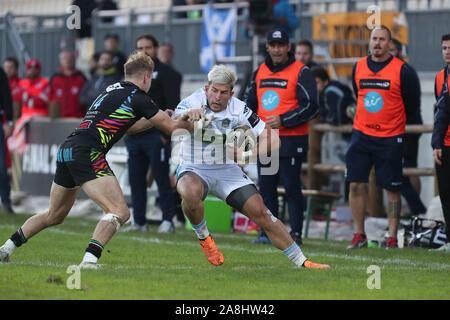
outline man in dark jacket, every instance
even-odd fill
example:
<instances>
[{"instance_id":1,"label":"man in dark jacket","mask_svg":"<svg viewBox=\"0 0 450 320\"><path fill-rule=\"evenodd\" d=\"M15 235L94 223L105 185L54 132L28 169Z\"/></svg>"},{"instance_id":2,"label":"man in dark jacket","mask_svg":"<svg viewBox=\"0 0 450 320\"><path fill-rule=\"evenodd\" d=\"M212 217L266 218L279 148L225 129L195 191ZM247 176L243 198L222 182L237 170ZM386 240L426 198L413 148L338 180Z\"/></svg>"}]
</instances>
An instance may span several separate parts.
<instances>
[{"instance_id":1,"label":"man in dark jacket","mask_svg":"<svg viewBox=\"0 0 450 320\"><path fill-rule=\"evenodd\" d=\"M441 38L441 49L443 59L446 65L436 76L435 81L435 90L436 106L431 144L433 151L433 157L436 164L436 175L438 183L439 193L444 218L446 225L446 232L447 238L445 243L436 250L449 253L450 251L450 185L449 181L450 171L450 96L449 92L450 80L450 34L444 34Z\"/></svg>"},{"instance_id":2,"label":"man in dark jacket","mask_svg":"<svg viewBox=\"0 0 450 320\"><path fill-rule=\"evenodd\" d=\"M0 113L5 115L6 121L0 128L0 195L3 206L2 211L10 214L14 213L11 206L9 177L7 171L5 138L9 137L12 133L13 126L12 117L12 103L11 92L6 74L1 67L0 70Z\"/></svg>"},{"instance_id":3,"label":"man in dark jacket","mask_svg":"<svg viewBox=\"0 0 450 320\"><path fill-rule=\"evenodd\" d=\"M421 185L420 176L404 176L401 191L402 196L404 197L410 209L411 215L417 215L426 213L426 208L420 197ZM404 139L403 150L403 166L406 168L418 168L419 139L422 134L404 134L403 139ZM420 82L417 73L413 67L408 64L411 75L416 79L417 87L412 89L417 92L419 99L416 99L418 103L416 113L415 115L407 119L407 124L423 125L423 122L421 114L420 97L421 88L420 87ZM393 37L390 49L390 54L404 61L406 60L402 53L402 43Z\"/></svg>"},{"instance_id":4,"label":"man in dark jacket","mask_svg":"<svg viewBox=\"0 0 450 320\"><path fill-rule=\"evenodd\" d=\"M163 214L163 220L158 230L159 233L171 233L175 231L172 220L176 212L174 194L170 183L169 174L170 169L169 162L171 147L170 138L154 127L143 132L125 137L125 141L129 156L128 163L129 183L130 183L134 223L123 231L138 231L145 232L149 230L146 221L147 193L147 173L150 166L158 188L160 208ZM151 88L148 94L160 110L175 109L180 100L180 84L172 68L162 63L157 59L158 43L155 37L149 34L143 34L136 39L136 50L144 53L151 57L155 64Z\"/></svg>"},{"instance_id":5,"label":"man in dark jacket","mask_svg":"<svg viewBox=\"0 0 450 320\"><path fill-rule=\"evenodd\" d=\"M120 41L119 35L114 33L108 33L104 38L104 49L107 51L111 52L113 55L113 64L115 68L117 73L121 76L125 75L124 74L124 70L123 69L127 59L120 49L119 47Z\"/></svg>"},{"instance_id":6,"label":"man in dark jacket","mask_svg":"<svg viewBox=\"0 0 450 320\"><path fill-rule=\"evenodd\" d=\"M113 65L113 54L107 51L103 51L99 56L98 69L96 73L92 77L89 81L84 84L80 97L80 102L87 110L94 101L101 92L102 92L110 85L121 80L121 77L117 73L115 68Z\"/></svg>"},{"instance_id":7,"label":"man in dark jacket","mask_svg":"<svg viewBox=\"0 0 450 320\"><path fill-rule=\"evenodd\" d=\"M346 111L347 107L356 104L356 100L351 89L347 86L335 80L330 79L327 71L323 68L319 66L311 67L311 71L315 78L319 95L320 115L321 121L333 125L339 125L351 123L351 119L347 116Z\"/></svg>"}]
</instances>

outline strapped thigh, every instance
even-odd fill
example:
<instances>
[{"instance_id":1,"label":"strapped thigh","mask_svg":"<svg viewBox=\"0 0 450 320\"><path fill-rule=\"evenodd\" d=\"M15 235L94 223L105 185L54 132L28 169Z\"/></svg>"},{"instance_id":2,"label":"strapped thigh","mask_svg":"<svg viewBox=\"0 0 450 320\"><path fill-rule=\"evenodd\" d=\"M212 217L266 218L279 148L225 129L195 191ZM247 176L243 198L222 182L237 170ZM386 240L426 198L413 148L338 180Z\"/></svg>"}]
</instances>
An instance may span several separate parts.
<instances>
[{"instance_id":1,"label":"strapped thigh","mask_svg":"<svg viewBox=\"0 0 450 320\"><path fill-rule=\"evenodd\" d=\"M255 194L259 193L258 192L255 185L253 184L249 184L232 191L226 199L226 203L232 207L242 212L243 207L248 199Z\"/></svg>"}]
</instances>

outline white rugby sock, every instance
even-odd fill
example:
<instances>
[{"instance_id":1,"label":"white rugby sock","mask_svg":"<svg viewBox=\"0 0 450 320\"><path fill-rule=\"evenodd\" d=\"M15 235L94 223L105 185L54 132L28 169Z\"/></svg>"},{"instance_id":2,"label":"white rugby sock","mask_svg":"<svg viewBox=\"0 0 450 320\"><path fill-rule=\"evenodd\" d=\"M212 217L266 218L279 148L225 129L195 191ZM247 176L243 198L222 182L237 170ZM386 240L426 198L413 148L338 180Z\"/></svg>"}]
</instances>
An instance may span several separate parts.
<instances>
[{"instance_id":1,"label":"white rugby sock","mask_svg":"<svg viewBox=\"0 0 450 320\"><path fill-rule=\"evenodd\" d=\"M17 247L11 239L9 239L4 243L3 247L8 254L10 255L14 252Z\"/></svg>"},{"instance_id":2,"label":"white rugby sock","mask_svg":"<svg viewBox=\"0 0 450 320\"><path fill-rule=\"evenodd\" d=\"M86 252L81 263L96 263L98 262L98 258L91 253L90 252Z\"/></svg>"},{"instance_id":3,"label":"white rugby sock","mask_svg":"<svg viewBox=\"0 0 450 320\"><path fill-rule=\"evenodd\" d=\"M209 232L206 225L206 221L204 218L201 223L197 225L193 225L192 223L192 227L197 236L200 240L204 240L205 239L209 236Z\"/></svg>"},{"instance_id":4,"label":"white rugby sock","mask_svg":"<svg viewBox=\"0 0 450 320\"><path fill-rule=\"evenodd\" d=\"M294 242L291 246L284 250L283 251L284 254L299 267L302 267L304 263L307 259L302 252L299 246Z\"/></svg>"}]
</instances>

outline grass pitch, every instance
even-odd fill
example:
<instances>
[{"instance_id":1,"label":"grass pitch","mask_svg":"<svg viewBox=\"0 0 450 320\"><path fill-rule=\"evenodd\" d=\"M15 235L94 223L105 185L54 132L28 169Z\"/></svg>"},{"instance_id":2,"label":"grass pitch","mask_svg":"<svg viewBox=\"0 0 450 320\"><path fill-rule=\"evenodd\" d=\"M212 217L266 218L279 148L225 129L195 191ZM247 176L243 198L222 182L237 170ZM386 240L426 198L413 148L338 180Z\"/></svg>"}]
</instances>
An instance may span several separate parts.
<instances>
[{"instance_id":1,"label":"grass pitch","mask_svg":"<svg viewBox=\"0 0 450 320\"><path fill-rule=\"evenodd\" d=\"M270 245L253 245L249 243L255 236L229 233L213 233L216 243L224 254L225 262L222 266L216 267L208 263L193 231L178 228L175 234L159 235L153 225L149 233L117 233L105 248L100 262L104 267L100 270L80 270L80 289L69 289L66 282L76 283L69 279L75 273L67 272L69 266L79 264L89 241L97 221L84 219L68 218L63 224L43 231L31 239L15 252L8 264L0 264L0 299L147 299L170 300L263 300L338 299L450 299L450 253L430 252L424 249L402 249L394 250L376 249L346 250L347 242L305 239L302 248L306 256L313 261L330 264L335 268L331 270L309 270L296 268L281 251ZM27 219L28 215L7 215L0 212L0 246ZM380 268L380 289L369 289L367 284L376 284L367 269L373 264Z\"/></svg>"}]
</instances>

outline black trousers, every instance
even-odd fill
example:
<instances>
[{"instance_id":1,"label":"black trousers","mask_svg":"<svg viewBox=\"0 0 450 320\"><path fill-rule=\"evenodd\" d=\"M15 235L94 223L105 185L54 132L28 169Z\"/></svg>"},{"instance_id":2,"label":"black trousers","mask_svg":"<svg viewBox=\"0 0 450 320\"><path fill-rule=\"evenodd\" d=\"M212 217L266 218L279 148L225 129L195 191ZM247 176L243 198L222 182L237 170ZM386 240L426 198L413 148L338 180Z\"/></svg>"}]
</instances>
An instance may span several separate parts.
<instances>
[{"instance_id":1,"label":"black trousers","mask_svg":"<svg viewBox=\"0 0 450 320\"><path fill-rule=\"evenodd\" d=\"M258 163L259 185L262 197L264 202L267 207L275 217L278 217L278 200L277 187L280 181L285 188L286 192L286 198L290 224L291 228L291 232L297 232L301 237L302 233L304 216L304 212L306 208L306 200L300 191L301 189L301 181L300 177L302 162L302 156L297 157L279 157L279 171L273 175L260 175L261 165L262 164ZM261 235L266 237L266 234L262 228L261 231Z\"/></svg>"},{"instance_id":2,"label":"black trousers","mask_svg":"<svg viewBox=\"0 0 450 320\"><path fill-rule=\"evenodd\" d=\"M133 214L134 222L139 225L144 225L146 222L147 192L147 172L150 165L158 188L160 205L163 215L163 220L171 221L175 214L175 203L173 190L170 185L169 172L170 141L164 144L161 139L159 132L138 134L134 136L130 135L125 136L125 143L129 154L128 161L129 182L131 190L131 196L133 208Z\"/></svg>"},{"instance_id":3,"label":"black trousers","mask_svg":"<svg viewBox=\"0 0 450 320\"><path fill-rule=\"evenodd\" d=\"M447 242L450 242L450 146L444 146L442 149L442 160L441 158L442 165L436 165L436 173L438 182L439 194L442 205L443 213L446 225Z\"/></svg>"}]
</instances>

